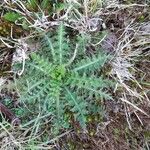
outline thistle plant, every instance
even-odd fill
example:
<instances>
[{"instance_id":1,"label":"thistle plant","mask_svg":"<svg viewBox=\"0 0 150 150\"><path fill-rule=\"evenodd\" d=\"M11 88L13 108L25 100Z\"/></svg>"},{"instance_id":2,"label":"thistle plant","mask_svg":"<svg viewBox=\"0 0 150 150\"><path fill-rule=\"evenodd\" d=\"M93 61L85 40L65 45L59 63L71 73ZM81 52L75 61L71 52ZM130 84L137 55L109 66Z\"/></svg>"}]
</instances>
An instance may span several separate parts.
<instances>
[{"instance_id":1,"label":"thistle plant","mask_svg":"<svg viewBox=\"0 0 150 150\"><path fill-rule=\"evenodd\" d=\"M112 86L112 82L108 79L104 79L99 73L104 64L107 62L110 57L104 53L100 51L96 54L86 55L85 54L83 49L82 51L83 45L81 46L82 40L77 43L76 46L73 46L66 35L63 24L61 24L58 29L56 35L50 35L50 33L45 33L42 38L41 43L42 48L38 51L30 54L29 60L26 61L24 73L19 79L16 79L16 83L18 91L20 96L19 100L26 105L30 109L30 113L34 114L34 115L40 112L44 114L47 113L51 113L51 124L52 128L58 131L61 129L72 127L72 123L75 122L79 123L82 128L85 129L87 124L87 116L93 113L99 113L99 109L101 109L100 102L103 99L111 99L111 96L107 92L108 87Z\"/></svg>"}]
</instances>

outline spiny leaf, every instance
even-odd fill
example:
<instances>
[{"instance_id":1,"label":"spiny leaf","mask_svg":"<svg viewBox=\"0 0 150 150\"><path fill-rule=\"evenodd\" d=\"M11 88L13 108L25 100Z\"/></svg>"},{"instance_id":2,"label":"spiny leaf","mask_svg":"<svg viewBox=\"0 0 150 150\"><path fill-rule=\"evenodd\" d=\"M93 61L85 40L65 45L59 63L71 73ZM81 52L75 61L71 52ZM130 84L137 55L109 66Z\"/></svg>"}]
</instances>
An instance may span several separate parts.
<instances>
[{"instance_id":1,"label":"spiny leaf","mask_svg":"<svg viewBox=\"0 0 150 150\"><path fill-rule=\"evenodd\" d=\"M75 113L75 117L79 122L84 129L86 126L86 115L88 112L86 110L87 105L85 101L83 99L79 99L79 97L73 93L70 92L68 88L65 88L67 92L68 95L67 96L68 104L72 107L71 110L71 111Z\"/></svg>"},{"instance_id":2,"label":"spiny leaf","mask_svg":"<svg viewBox=\"0 0 150 150\"><path fill-rule=\"evenodd\" d=\"M63 35L64 37L63 32L64 34L63 29L63 25L62 22L59 28L59 39L58 37L59 45L59 61L61 65L62 63L62 54L63 46L62 48L63 44Z\"/></svg>"},{"instance_id":3,"label":"spiny leaf","mask_svg":"<svg viewBox=\"0 0 150 150\"><path fill-rule=\"evenodd\" d=\"M83 72L90 71L94 71L101 68L105 63L109 57L108 55L100 53L100 54L96 56L94 54L91 58L89 57L85 57L87 58L83 59L74 66L76 67L72 70L76 71L74 72L79 71L85 71Z\"/></svg>"}]
</instances>

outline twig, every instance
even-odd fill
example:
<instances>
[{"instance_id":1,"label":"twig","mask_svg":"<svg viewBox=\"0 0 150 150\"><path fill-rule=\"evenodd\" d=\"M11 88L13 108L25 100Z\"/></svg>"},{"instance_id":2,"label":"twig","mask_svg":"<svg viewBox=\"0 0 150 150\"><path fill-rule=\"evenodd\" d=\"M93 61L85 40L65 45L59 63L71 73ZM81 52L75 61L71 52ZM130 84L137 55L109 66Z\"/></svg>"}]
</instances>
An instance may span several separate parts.
<instances>
[{"instance_id":1,"label":"twig","mask_svg":"<svg viewBox=\"0 0 150 150\"><path fill-rule=\"evenodd\" d=\"M20 119L13 114L10 109L9 109L4 105L0 102L0 112L7 118L5 119L9 119L7 120L12 123L14 126L18 126L21 122Z\"/></svg>"}]
</instances>

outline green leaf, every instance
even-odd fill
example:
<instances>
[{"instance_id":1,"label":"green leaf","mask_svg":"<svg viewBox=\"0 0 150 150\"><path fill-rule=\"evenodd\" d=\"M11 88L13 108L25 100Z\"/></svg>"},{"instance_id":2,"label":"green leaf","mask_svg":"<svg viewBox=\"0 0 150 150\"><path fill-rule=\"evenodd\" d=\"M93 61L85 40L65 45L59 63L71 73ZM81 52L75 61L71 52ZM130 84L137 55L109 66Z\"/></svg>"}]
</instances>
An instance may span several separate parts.
<instances>
[{"instance_id":1,"label":"green leaf","mask_svg":"<svg viewBox=\"0 0 150 150\"><path fill-rule=\"evenodd\" d=\"M63 46L62 48L63 42L63 32L64 34L63 29L63 25L62 22L59 28L59 34L60 32L59 37L59 58L60 66L62 63L62 54Z\"/></svg>"},{"instance_id":2,"label":"green leaf","mask_svg":"<svg viewBox=\"0 0 150 150\"><path fill-rule=\"evenodd\" d=\"M49 0L43 0L41 4L42 9L45 9L50 5Z\"/></svg>"},{"instance_id":3,"label":"green leaf","mask_svg":"<svg viewBox=\"0 0 150 150\"><path fill-rule=\"evenodd\" d=\"M96 55L98 56L92 55L91 59L90 57L87 57L83 59L79 62L78 62L73 70L75 71L73 72L81 71L85 71L83 72L91 71L89 72L94 71L96 71L102 67L108 59L109 57L110 59L110 56L105 54L99 53L101 54Z\"/></svg>"},{"instance_id":4,"label":"green leaf","mask_svg":"<svg viewBox=\"0 0 150 150\"><path fill-rule=\"evenodd\" d=\"M12 22L14 22L19 19L22 15L18 14L20 13L10 12L8 12L3 16L5 20Z\"/></svg>"},{"instance_id":5,"label":"green leaf","mask_svg":"<svg viewBox=\"0 0 150 150\"><path fill-rule=\"evenodd\" d=\"M75 120L79 121L79 122L81 126L81 127L86 128L86 117L87 113L88 113L86 109L87 105L86 101L82 100L84 99L79 99L79 98L75 93L71 93L69 89L65 88L67 92L67 97L66 97L68 101L68 104L72 107L71 109L72 113L73 111L74 113Z\"/></svg>"},{"instance_id":6,"label":"green leaf","mask_svg":"<svg viewBox=\"0 0 150 150\"><path fill-rule=\"evenodd\" d=\"M49 37L46 33L44 36L44 45L46 45L47 49L48 47L51 52L53 61L55 62L56 61L56 57L55 50L53 46L51 38L49 38Z\"/></svg>"},{"instance_id":7,"label":"green leaf","mask_svg":"<svg viewBox=\"0 0 150 150\"><path fill-rule=\"evenodd\" d=\"M37 2L38 4L37 0L28 0L28 5L33 9L35 9L37 6Z\"/></svg>"},{"instance_id":8,"label":"green leaf","mask_svg":"<svg viewBox=\"0 0 150 150\"><path fill-rule=\"evenodd\" d=\"M59 12L66 8L66 5L63 3L58 3L56 6L56 12Z\"/></svg>"}]
</instances>

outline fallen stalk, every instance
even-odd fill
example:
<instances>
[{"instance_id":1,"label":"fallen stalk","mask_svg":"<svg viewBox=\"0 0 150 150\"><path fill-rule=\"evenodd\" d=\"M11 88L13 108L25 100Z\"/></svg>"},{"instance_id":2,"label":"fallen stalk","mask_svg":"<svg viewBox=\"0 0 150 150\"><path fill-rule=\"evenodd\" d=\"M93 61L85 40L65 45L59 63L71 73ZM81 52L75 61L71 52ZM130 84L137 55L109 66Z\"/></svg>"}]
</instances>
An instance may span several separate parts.
<instances>
[{"instance_id":1,"label":"fallen stalk","mask_svg":"<svg viewBox=\"0 0 150 150\"><path fill-rule=\"evenodd\" d=\"M4 116L12 125L17 126L21 123L21 121L16 115L15 117L15 113L14 115L10 109L9 109L4 105L0 102L0 113L1 111L2 115L4 115Z\"/></svg>"}]
</instances>

